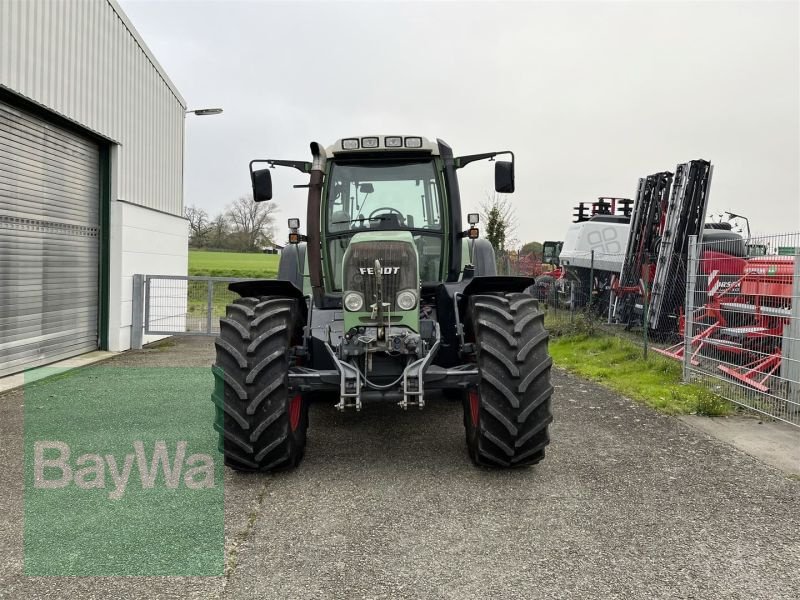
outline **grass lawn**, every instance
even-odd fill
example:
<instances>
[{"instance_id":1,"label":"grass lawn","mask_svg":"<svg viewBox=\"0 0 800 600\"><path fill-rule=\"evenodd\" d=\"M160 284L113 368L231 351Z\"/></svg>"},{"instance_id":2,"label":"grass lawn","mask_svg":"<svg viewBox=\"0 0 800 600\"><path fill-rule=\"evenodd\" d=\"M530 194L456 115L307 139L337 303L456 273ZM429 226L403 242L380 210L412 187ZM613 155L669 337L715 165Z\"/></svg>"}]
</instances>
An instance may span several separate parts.
<instances>
[{"instance_id":1,"label":"grass lawn","mask_svg":"<svg viewBox=\"0 0 800 600\"><path fill-rule=\"evenodd\" d=\"M720 416L732 412L731 404L699 385L681 383L682 367L680 363L658 355L649 355L647 361L643 359L642 348L630 341L596 331L591 335L577 331L550 337L550 352L556 365L576 374L599 383L667 414L701 414L709 416Z\"/></svg>"},{"instance_id":2,"label":"grass lawn","mask_svg":"<svg viewBox=\"0 0 800 600\"><path fill-rule=\"evenodd\" d=\"M279 255L255 253L217 252L189 249L189 275L199 275L223 277L262 278L276 278L278 269Z\"/></svg>"}]
</instances>

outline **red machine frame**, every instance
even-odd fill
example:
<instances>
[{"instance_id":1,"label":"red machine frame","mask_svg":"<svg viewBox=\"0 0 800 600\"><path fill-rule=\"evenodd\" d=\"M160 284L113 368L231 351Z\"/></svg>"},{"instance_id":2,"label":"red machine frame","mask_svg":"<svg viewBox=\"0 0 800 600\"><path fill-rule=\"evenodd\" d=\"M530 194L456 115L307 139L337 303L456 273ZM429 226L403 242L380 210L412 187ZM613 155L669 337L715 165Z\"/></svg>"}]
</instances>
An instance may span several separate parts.
<instances>
[{"instance_id":1,"label":"red machine frame","mask_svg":"<svg viewBox=\"0 0 800 600\"><path fill-rule=\"evenodd\" d=\"M742 357L742 366L718 365L719 370L737 381L762 392L769 392L769 379L779 368L782 360L781 347L784 327L790 320L792 296L792 281L794 270L794 256L764 256L745 260L714 252L705 252L701 260L701 272L708 277L707 299L704 305L695 310L691 323L701 323L706 326L690 340L689 347L695 348L689 360L695 366L699 365L698 355L705 346L712 346L719 351ZM655 352L677 360L684 360L686 345L684 341L664 349L653 348ZM737 315L753 315L750 323L730 327L725 312ZM720 274L740 276L726 286L720 285ZM686 318L681 313L680 333L685 334ZM735 334L743 340L739 343L731 339Z\"/></svg>"}]
</instances>

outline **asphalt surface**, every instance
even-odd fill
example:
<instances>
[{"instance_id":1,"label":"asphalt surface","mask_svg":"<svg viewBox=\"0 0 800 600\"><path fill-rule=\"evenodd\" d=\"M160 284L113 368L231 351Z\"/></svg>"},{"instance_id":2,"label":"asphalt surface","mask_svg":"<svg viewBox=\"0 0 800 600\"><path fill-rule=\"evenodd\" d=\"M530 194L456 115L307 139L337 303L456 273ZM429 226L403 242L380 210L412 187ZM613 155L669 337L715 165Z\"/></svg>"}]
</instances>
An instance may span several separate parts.
<instances>
[{"instance_id":1,"label":"asphalt surface","mask_svg":"<svg viewBox=\"0 0 800 600\"><path fill-rule=\"evenodd\" d=\"M800 481L673 418L663 416L588 382L554 370L555 397L552 442L545 461L532 469L498 472L474 468L466 456L460 404L440 399L422 411L403 412L393 406L368 406L361 414L338 414L330 405L312 407L307 456L298 470L274 476L225 474L226 576L198 578L26 578L22 574L22 393L13 391L0 397L0 598L720 598L797 599L800 595ZM210 365L213 349L210 341L192 339L170 348L129 353L112 360L113 364L143 366Z\"/></svg>"}]
</instances>

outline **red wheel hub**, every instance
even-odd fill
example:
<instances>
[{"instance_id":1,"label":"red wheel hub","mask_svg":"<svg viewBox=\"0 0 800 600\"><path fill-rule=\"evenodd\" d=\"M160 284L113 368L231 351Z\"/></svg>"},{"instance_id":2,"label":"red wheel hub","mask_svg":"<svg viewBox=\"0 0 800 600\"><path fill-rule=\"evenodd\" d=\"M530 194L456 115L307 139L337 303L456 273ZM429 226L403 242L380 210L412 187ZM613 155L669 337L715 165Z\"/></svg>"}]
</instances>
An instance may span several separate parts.
<instances>
[{"instance_id":1,"label":"red wheel hub","mask_svg":"<svg viewBox=\"0 0 800 600\"><path fill-rule=\"evenodd\" d=\"M291 398L289 405L289 413L290 427L292 431L296 430L300 422L302 403L302 394L297 394Z\"/></svg>"},{"instance_id":2,"label":"red wheel hub","mask_svg":"<svg viewBox=\"0 0 800 600\"><path fill-rule=\"evenodd\" d=\"M471 420L474 427L478 426L479 415L480 397L477 389L471 389L468 394L470 408Z\"/></svg>"}]
</instances>

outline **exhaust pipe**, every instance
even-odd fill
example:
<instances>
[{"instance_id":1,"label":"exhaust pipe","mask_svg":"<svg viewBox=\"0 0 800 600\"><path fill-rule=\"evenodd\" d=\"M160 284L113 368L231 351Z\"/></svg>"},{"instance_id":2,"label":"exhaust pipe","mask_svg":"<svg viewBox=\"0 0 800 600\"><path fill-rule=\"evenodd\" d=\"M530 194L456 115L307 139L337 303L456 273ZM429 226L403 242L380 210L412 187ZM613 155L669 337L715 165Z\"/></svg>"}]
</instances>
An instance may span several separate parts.
<instances>
[{"instance_id":1,"label":"exhaust pipe","mask_svg":"<svg viewBox=\"0 0 800 600\"><path fill-rule=\"evenodd\" d=\"M312 156L307 207L307 253L311 287L315 306L322 306L324 291L322 279L321 240L321 200L326 162L326 156L324 148L318 142L311 142L310 147Z\"/></svg>"}]
</instances>

